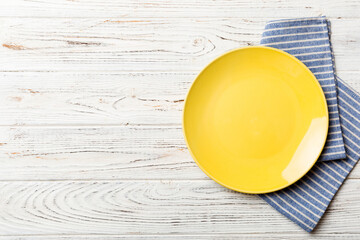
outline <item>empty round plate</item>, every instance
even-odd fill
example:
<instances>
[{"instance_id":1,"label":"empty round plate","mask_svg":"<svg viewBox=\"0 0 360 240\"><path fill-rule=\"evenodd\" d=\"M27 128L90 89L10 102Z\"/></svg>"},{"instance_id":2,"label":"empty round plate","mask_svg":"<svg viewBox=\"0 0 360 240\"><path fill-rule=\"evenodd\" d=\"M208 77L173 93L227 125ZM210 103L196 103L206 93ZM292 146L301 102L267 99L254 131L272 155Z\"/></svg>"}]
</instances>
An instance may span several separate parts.
<instances>
[{"instance_id":1,"label":"empty round plate","mask_svg":"<svg viewBox=\"0 0 360 240\"><path fill-rule=\"evenodd\" d=\"M317 160L325 144L328 128L328 112L325 96L317 80L310 70L297 59L289 54L277 49L266 47L246 47L229 52L211 62L197 77L190 89L185 102L183 117L183 129L186 142L192 156L200 168L211 178L220 184L236 191L247 193L265 193L275 191L286 187L295 182L307 173Z\"/></svg>"}]
</instances>

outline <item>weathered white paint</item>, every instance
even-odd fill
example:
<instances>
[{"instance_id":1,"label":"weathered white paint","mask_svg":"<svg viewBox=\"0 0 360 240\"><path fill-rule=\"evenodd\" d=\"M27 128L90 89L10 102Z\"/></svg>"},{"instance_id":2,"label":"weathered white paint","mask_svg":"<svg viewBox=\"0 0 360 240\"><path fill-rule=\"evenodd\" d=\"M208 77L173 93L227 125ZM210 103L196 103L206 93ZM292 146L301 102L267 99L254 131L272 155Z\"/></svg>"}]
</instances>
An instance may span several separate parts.
<instances>
[{"instance_id":1,"label":"weathered white paint","mask_svg":"<svg viewBox=\"0 0 360 240\"><path fill-rule=\"evenodd\" d=\"M261 35L266 21L272 18L256 18L249 20L241 18L212 19L200 19L195 18L132 18L128 19L118 18L114 19L100 18L53 18L49 21L44 21L44 18L15 18L0 18L0 53L2 57L0 61L0 71L58 71L87 72L97 71L118 72L151 71L164 72L175 71L198 72L214 58L229 50L240 47L259 44ZM359 71L358 66L355 61L360 54L359 43L360 20L352 18L335 19L332 22L332 40L336 56L337 70L342 71Z\"/></svg>"},{"instance_id":2,"label":"weathered white paint","mask_svg":"<svg viewBox=\"0 0 360 240\"><path fill-rule=\"evenodd\" d=\"M162 125L181 126L183 102L187 91L196 76L196 72L147 72L127 73L101 72L93 73L83 72L79 73L75 72L0 72L0 113L0 126L36 126L45 125L49 126L60 125L66 126L75 125L99 126L105 124L126 126L153 125ZM340 76L356 89L360 91L360 71L337 71ZM356 61L352 61L355 66Z\"/></svg>"},{"instance_id":3,"label":"weathered white paint","mask_svg":"<svg viewBox=\"0 0 360 240\"><path fill-rule=\"evenodd\" d=\"M211 181L195 164L186 149L181 130L181 112L186 92L198 71L215 57L233 48L258 44L265 22L270 19L327 15L332 23L332 37L338 75L360 92L360 2L356 0L308 0L302 1L250 0L209 1L205 0L165 1L60 0L40 1L13 0L0 2L0 210L0 240L41 239L55 240L86 239L98 240L131 239L332 239L337 237L355 239L360 239L360 197L360 168L356 167L329 208L317 229L309 235L255 196L232 192Z\"/></svg>"},{"instance_id":4,"label":"weathered white paint","mask_svg":"<svg viewBox=\"0 0 360 240\"><path fill-rule=\"evenodd\" d=\"M27 17L31 16L48 17L120 17L124 18L131 17L144 17L148 18L159 17L173 18L174 17L195 17L199 18L218 17L226 18L231 17L239 17L248 18L250 22L254 18L258 18L264 16L274 18L309 17L324 15L335 18L340 17L359 17L358 12L358 0L329 0L325 1L315 0L289 0L285 1L279 0L259 0L255 1L243 0L217 0L213 1L203 0L185 0L181 1L161 0L142 1L136 0L117 1L107 0L71 0L67 1L57 0L37 1L13 0L11 1L3 1L0 6L0 15L14 17Z\"/></svg>"},{"instance_id":5,"label":"weathered white paint","mask_svg":"<svg viewBox=\"0 0 360 240\"><path fill-rule=\"evenodd\" d=\"M237 193L222 187L212 181L170 180L156 181L121 181L34 181L0 182L0 217L0 230L3 235L17 235L21 233L25 235L57 234L61 235L74 234L149 235L167 235L171 234L190 235L234 234L246 234L250 237L254 235L274 234L284 232L289 236L293 234L304 237L309 235L277 212L255 195L248 195ZM360 198L353 192L358 192L360 188L360 179L349 179L330 207L322 222L316 232L336 235L341 233L354 234L360 235L359 223L355 219L360 216Z\"/></svg>"},{"instance_id":6,"label":"weathered white paint","mask_svg":"<svg viewBox=\"0 0 360 240\"><path fill-rule=\"evenodd\" d=\"M74 127L64 126L33 126L29 127L0 127L0 157L1 161L0 180L43 180L55 179L59 180L104 179L146 180L151 179L185 179L189 180L208 179L206 175L200 170L192 159L186 147L180 126L78 126ZM360 168L355 168L350 177L354 179L360 179Z\"/></svg>"}]
</instances>

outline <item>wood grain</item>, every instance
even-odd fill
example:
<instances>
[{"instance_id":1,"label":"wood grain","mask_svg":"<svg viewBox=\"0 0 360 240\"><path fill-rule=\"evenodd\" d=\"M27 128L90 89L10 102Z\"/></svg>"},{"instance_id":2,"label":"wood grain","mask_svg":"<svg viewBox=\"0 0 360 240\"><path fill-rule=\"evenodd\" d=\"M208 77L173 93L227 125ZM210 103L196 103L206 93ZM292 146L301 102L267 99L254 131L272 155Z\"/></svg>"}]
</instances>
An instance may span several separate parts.
<instances>
[{"instance_id":1,"label":"wood grain","mask_svg":"<svg viewBox=\"0 0 360 240\"><path fill-rule=\"evenodd\" d=\"M137 1L131 0L120 1L104 0L89 0L83 1L75 0L65 1L59 0L37 1L13 0L11 1L2 1L0 6L0 16L21 17L37 16L42 17L138 17L144 17L148 18L159 17L173 18L174 17L195 17L199 18L218 17L228 18L229 17L240 17L252 19L265 16L273 18L310 17L322 15L326 15L329 17L339 17L343 16L352 17L358 17L358 10L359 4L357 0L344 0L340 1L334 0L323 1L305 0L301 1L293 0L282 1L274 0L262 0L258 1L238 0L217 1L197 0L170 1L166 0Z\"/></svg>"},{"instance_id":2,"label":"wood grain","mask_svg":"<svg viewBox=\"0 0 360 240\"><path fill-rule=\"evenodd\" d=\"M113 181L100 182L96 181L82 182L65 181L61 182L25 182L0 183L0 217L0 232L4 235L15 235L20 232L25 235L40 234L115 234L122 235L183 234L185 235L223 233L225 229L228 234L261 234L286 231L287 235L298 234L309 236L305 232L278 213L255 195L245 195L228 190L211 181L139 181L135 182ZM360 234L357 220L360 216L360 201L357 195L352 194L360 190L360 180L349 179L343 187L341 193L334 200L317 230L329 234L336 234L346 232L350 234Z\"/></svg>"},{"instance_id":3,"label":"wood grain","mask_svg":"<svg viewBox=\"0 0 360 240\"><path fill-rule=\"evenodd\" d=\"M144 127L140 128L120 127L102 127L80 128L73 127L63 128L0 128L0 153L2 166L0 170L0 179L6 180L37 179L146 179L202 179L206 178L191 158L186 148L180 127Z\"/></svg>"},{"instance_id":4,"label":"wood grain","mask_svg":"<svg viewBox=\"0 0 360 240\"><path fill-rule=\"evenodd\" d=\"M327 211L318 228L311 234L305 232L255 196L236 193L220 186L208 178L195 164L186 148L181 131L181 112L186 92L197 73L214 58L227 51L239 47L258 44L266 21L278 18L307 17L327 15L332 23L332 38L338 74L360 92L359 48L360 38L360 2L356 0L303 0L256 0L176 1L160 0L142 1L124 0L120 1L106 0L13 0L0 2L0 240L57 240L176 239L359 239L360 231L358 220L360 216L360 167L354 169Z\"/></svg>"},{"instance_id":5,"label":"wood grain","mask_svg":"<svg viewBox=\"0 0 360 240\"><path fill-rule=\"evenodd\" d=\"M242 18L228 19L206 19L202 20L196 18L162 19L131 19L124 21L122 19L56 18L47 21L37 18L2 18L0 22L0 71L84 71L88 72L99 71L124 71L128 72L137 71L159 71L163 72L176 71L185 71L198 72L213 59L227 51L235 48L259 44L262 31L267 19L255 19L250 21ZM360 52L358 45L359 41L360 19L333 19L332 24L332 38L338 71L358 71L358 64Z\"/></svg>"},{"instance_id":6,"label":"wood grain","mask_svg":"<svg viewBox=\"0 0 360 240\"><path fill-rule=\"evenodd\" d=\"M197 73L168 73L164 72L126 73L114 73L104 72L100 73L26 72L9 72L0 74L0 113L0 126L75 126L99 126L103 125L122 126L181 126L183 104L187 92ZM360 71L339 71L339 76L360 92Z\"/></svg>"},{"instance_id":7,"label":"wood grain","mask_svg":"<svg viewBox=\"0 0 360 240\"><path fill-rule=\"evenodd\" d=\"M88 235L84 234L78 235L45 235L11 236L1 237L0 235L0 240L25 240L23 239L32 240L70 240L74 239L79 240L122 240L126 239L134 240L132 239L149 240L184 240L192 239L202 240L206 239L215 240L236 240L240 239L263 240L275 239L274 236L276 236L276 240L288 240L321 239L327 240L332 239L343 239L358 240L357 234L330 234L310 234L298 232L294 233L294 232L289 233L283 232L278 232L274 233L252 233L228 234L224 233L204 234L200 235L188 234L187 235L181 234L166 234L158 235L160 234L152 235L113 235L109 234L105 235L99 234Z\"/></svg>"},{"instance_id":8,"label":"wood grain","mask_svg":"<svg viewBox=\"0 0 360 240\"><path fill-rule=\"evenodd\" d=\"M64 126L71 125L101 125L108 124L120 126L135 125L180 125L184 100L186 93L196 75L191 73L91 73L59 73L35 72L15 73L0 73L0 113L0 125L60 125Z\"/></svg>"},{"instance_id":9,"label":"wood grain","mask_svg":"<svg viewBox=\"0 0 360 240\"><path fill-rule=\"evenodd\" d=\"M0 155L1 161L0 180L18 180L27 179L31 180L74 179L132 179L136 180L153 179L209 179L197 166L191 157L184 143L181 127L173 126L124 127L108 126L93 127L0 127ZM356 167L350 177L360 179L360 168Z\"/></svg>"}]
</instances>

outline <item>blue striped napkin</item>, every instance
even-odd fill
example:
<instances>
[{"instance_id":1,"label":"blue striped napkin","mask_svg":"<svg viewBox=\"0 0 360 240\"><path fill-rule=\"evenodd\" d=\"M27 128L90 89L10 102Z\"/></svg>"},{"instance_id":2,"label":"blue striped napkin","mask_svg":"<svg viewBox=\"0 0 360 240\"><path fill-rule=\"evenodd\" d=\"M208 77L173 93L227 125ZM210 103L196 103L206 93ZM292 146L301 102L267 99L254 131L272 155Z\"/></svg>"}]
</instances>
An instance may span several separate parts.
<instances>
[{"instance_id":1,"label":"blue striped napkin","mask_svg":"<svg viewBox=\"0 0 360 240\"><path fill-rule=\"evenodd\" d=\"M325 17L320 17L316 18L295 19L285 20L281 20L268 22L263 33L261 43L263 45L280 49L289 53L301 60L314 74L320 83L322 87L326 97L329 110L329 134L323 151L319 161L342 159L346 157L343 139L340 124L336 88L336 84L334 74L334 67L331 47L330 43L329 26L328 22Z\"/></svg>"},{"instance_id":2,"label":"blue striped napkin","mask_svg":"<svg viewBox=\"0 0 360 240\"><path fill-rule=\"evenodd\" d=\"M262 37L261 44L283 50L295 56L310 68L320 83L326 96L329 109L329 131L325 147L317 163L304 177L288 188L269 194L258 195L273 207L308 232L313 230L326 210L332 199L360 157L360 95L334 74L334 68L333 55L330 42L330 25L324 16L315 18L309 18L278 20L268 22Z\"/></svg>"}]
</instances>

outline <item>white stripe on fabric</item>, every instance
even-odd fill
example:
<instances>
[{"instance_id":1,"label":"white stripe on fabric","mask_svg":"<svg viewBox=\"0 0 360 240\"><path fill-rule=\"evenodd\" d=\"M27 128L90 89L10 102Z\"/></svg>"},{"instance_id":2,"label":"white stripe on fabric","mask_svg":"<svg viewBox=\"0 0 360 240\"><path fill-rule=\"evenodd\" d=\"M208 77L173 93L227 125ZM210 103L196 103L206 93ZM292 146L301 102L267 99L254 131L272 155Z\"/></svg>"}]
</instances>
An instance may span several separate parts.
<instances>
[{"instance_id":1,"label":"white stripe on fabric","mask_svg":"<svg viewBox=\"0 0 360 240\"><path fill-rule=\"evenodd\" d=\"M327 44L323 44L319 45L317 43L317 45L301 46L296 46L284 47L280 48L283 50L290 51L305 50L304 49L312 50L312 49L316 48L331 47ZM315 55L317 55L318 52L319 54L319 51L312 51L309 53L311 53Z\"/></svg>"},{"instance_id":2,"label":"white stripe on fabric","mask_svg":"<svg viewBox=\"0 0 360 240\"><path fill-rule=\"evenodd\" d=\"M337 100L337 97L332 97L330 98L325 99L328 101L331 100ZM337 104L336 103L336 105L337 105Z\"/></svg>"},{"instance_id":3,"label":"white stripe on fabric","mask_svg":"<svg viewBox=\"0 0 360 240\"><path fill-rule=\"evenodd\" d=\"M268 43L264 45L276 47L289 52L291 54L307 64L319 81L320 85L324 90L325 96L328 103L330 117L328 138L323 152L320 157L320 161L327 161L329 162L318 162L308 175L296 182L293 187L289 187L281 191L282 195L274 194L261 195L264 200L271 204L274 208L282 213L307 231L311 231L316 225L336 192L358 160L360 153L357 148L360 144L360 138L359 134L360 122L358 118L360 109L360 94L355 92L347 85L342 85L343 80L334 78L333 65L328 63L330 59L334 62L329 36L323 38L322 28L328 30L328 24L324 17L282 20L273 21L266 26L264 37ZM339 102L335 96L339 93L341 98ZM341 106L340 111L343 114L339 116L339 106ZM336 92L336 80L339 81ZM309 222L308 218L314 220ZM345 154L345 147L348 155ZM354 130L349 132L349 128ZM330 160L340 160L338 161L329 161ZM347 144L343 143L344 139ZM312 206L320 206L315 208ZM304 213L307 217L303 217ZM305 40L298 40L300 38Z\"/></svg>"},{"instance_id":4,"label":"white stripe on fabric","mask_svg":"<svg viewBox=\"0 0 360 240\"><path fill-rule=\"evenodd\" d=\"M346 176L345 176L342 174L336 169L335 169L330 165L332 164L327 164L325 163L321 166L324 168L330 168L330 170L338 176L341 177L341 185L342 183L342 182ZM331 163L336 163L336 161L331 161ZM342 166L341 169L343 169ZM346 170L345 173L347 172Z\"/></svg>"},{"instance_id":5,"label":"white stripe on fabric","mask_svg":"<svg viewBox=\"0 0 360 240\"><path fill-rule=\"evenodd\" d=\"M289 190L296 195L302 199L310 205L311 205L315 208L319 210L321 212L323 212L323 209L320 208L313 203L309 201L298 193L299 192L294 191L291 187L287 189ZM325 207L327 206L325 205L321 202L320 202L316 199L314 197L310 196L306 193L306 197L307 196L313 199L318 203L323 205ZM284 193L286 193L286 191L281 191Z\"/></svg>"},{"instance_id":6,"label":"white stripe on fabric","mask_svg":"<svg viewBox=\"0 0 360 240\"><path fill-rule=\"evenodd\" d=\"M350 104L347 102L343 100L342 99L343 98L338 98L341 99L342 102L343 102L349 107L360 115L360 112L356 109Z\"/></svg>"},{"instance_id":7,"label":"white stripe on fabric","mask_svg":"<svg viewBox=\"0 0 360 240\"><path fill-rule=\"evenodd\" d=\"M353 160L351 161L355 163L359 160L357 159L356 159L349 155L348 158L351 160ZM346 144L345 143L345 145L346 145Z\"/></svg>"},{"instance_id":8,"label":"white stripe on fabric","mask_svg":"<svg viewBox=\"0 0 360 240\"><path fill-rule=\"evenodd\" d=\"M324 72L314 73L314 75L318 75L323 74L333 73L333 71L328 71ZM323 78L325 79L318 80L320 81L328 78Z\"/></svg>"},{"instance_id":9,"label":"white stripe on fabric","mask_svg":"<svg viewBox=\"0 0 360 240\"><path fill-rule=\"evenodd\" d=\"M335 148L342 147L345 145L341 144L337 144L339 145L327 146L325 146L324 149Z\"/></svg>"},{"instance_id":10,"label":"white stripe on fabric","mask_svg":"<svg viewBox=\"0 0 360 240\"><path fill-rule=\"evenodd\" d=\"M352 169L354 167L352 165L345 160L344 159L343 163ZM356 161L354 161L351 159L350 158L348 155L347 159L351 161L356 163ZM348 173L349 173L349 171L345 172Z\"/></svg>"},{"instance_id":11,"label":"white stripe on fabric","mask_svg":"<svg viewBox=\"0 0 360 240\"><path fill-rule=\"evenodd\" d=\"M341 125L341 127L346 129L349 133L355 137L357 136L344 125ZM352 140L349 138L348 139L349 141L359 148L360 148L360 145L356 143ZM348 122L349 121L344 118L344 120Z\"/></svg>"},{"instance_id":12,"label":"white stripe on fabric","mask_svg":"<svg viewBox=\"0 0 360 240\"><path fill-rule=\"evenodd\" d=\"M335 131L337 132L328 133L328 135L337 134L341 133L341 131Z\"/></svg>"},{"instance_id":13,"label":"white stripe on fabric","mask_svg":"<svg viewBox=\"0 0 360 240\"><path fill-rule=\"evenodd\" d=\"M283 34L278 35L276 34L262 37L263 40L266 39L278 37L291 36L307 35L321 33L326 33L327 31L327 30L325 31L315 31L311 32L299 33Z\"/></svg>"},{"instance_id":14,"label":"white stripe on fabric","mask_svg":"<svg viewBox=\"0 0 360 240\"><path fill-rule=\"evenodd\" d=\"M329 57L322 57L324 58L313 59L305 60L300 61L304 63L319 61L324 60L333 60Z\"/></svg>"},{"instance_id":15,"label":"white stripe on fabric","mask_svg":"<svg viewBox=\"0 0 360 240\"><path fill-rule=\"evenodd\" d=\"M280 192L285 195L293 201L297 203L297 204L302 206L302 207L310 212L314 215L315 215L319 218L321 218L321 215L320 215L316 213L310 209L302 202L297 200L290 195L284 191ZM307 203L311 203L309 202L305 200ZM314 222L315 224L317 223L315 222Z\"/></svg>"},{"instance_id":16,"label":"white stripe on fabric","mask_svg":"<svg viewBox=\"0 0 360 240\"><path fill-rule=\"evenodd\" d=\"M269 198L265 195L264 195L265 197L275 204L284 211L286 212L294 218L296 219L303 224L308 227L311 228L311 226L307 224L297 217L290 212L288 211L280 205L275 201L274 201L270 198Z\"/></svg>"},{"instance_id":17,"label":"white stripe on fabric","mask_svg":"<svg viewBox=\"0 0 360 240\"><path fill-rule=\"evenodd\" d=\"M265 28L264 33L267 32L265 33L272 31L282 30L289 29L294 29L299 28L299 29L303 28L314 27L326 27L325 23L324 25L323 23L323 26L322 26L318 24L313 24L315 25L308 25L292 26L288 26L276 28L276 27L270 29L266 29Z\"/></svg>"},{"instance_id":18,"label":"white stripe on fabric","mask_svg":"<svg viewBox=\"0 0 360 240\"><path fill-rule=\"evenodd\" d=\"M336 191L337 189L333 184L329 182L325 179L316 173L315 171L311 170L309 171L312 173L317 177L321 179L325 182L333 189Z\"/></svg>"},{"instance_id":19,"label":"white stripe on fabric","mask_svg":"<svg viewBox=\"0 0 360 240\"><path fill-rule=\"evenodd\" d=\"M327 37L326 38L310 39L304 40L300 40L284 41L280 41L275 43L277 44L270 44L266 43L267 46L273 46L285 44L290 44L302 42L308 42L316 40L317 41L322 40L326 40L329 38Z\"/></svg>"},{"instance_id":20,"label":"white stripe on fabric","mask_svg":"<svg viewBox=\"0 0 360 240\"><path fill-rule=\"evenodd\" d=\"M335 161L334 160L334 164L341 169L346 173L349 173L349 170L344 169L342 166ZM346 164L348 162L344 161L342 161ZM348 166L351 167L351 166L352 165Z\"/></svg>"},{"instance_id":21,"label":"white stripe on fabric","mask_svg":"<svg viewBox=\"0 0 360 240\"><path fill-rule=\"evenodd\" d=\"M360 132L359 128L354 125L351 120L352 119L348 120L345 118L342 119L345 121L359 132ZM341 123L341 127L345 128L347 131L355 137L356 137L355 133L349 129L348 128L346 125L342 124ZM346 109L342 109L342 106L339 106L342 111L346 112L347 112L347 114L351 115L346 111L344 110ZM360 149L360 146L356 145L359 147Z\"/></svg>"},{"instance_id":22,"label":"white stripe on fabric","mask_svg":"<svg viewBox=\"0 0 360 240\"><path fill-rule=\"evenodd\" d=\"M314 18L305 18L289 19L273 20L269 21L268 24L273 24L292 22L299 22L299 23L307 21L312 21L316 20L320 21L325 19L324 18L316 17ZM308 25L304 25L302 26L306 26ZM323 22L322 24L324 24Z\"/></svg>"},{"instance_id":23,"label":"white stripe on fabric","mask_svg":"<svg viewBox=\"0 0 360 240\"><path fill-rule=\"evenodd\" d=\"M294 54L292 55L297 57L300 56L315 55L324 54L324 53L328 53L328 51L323 51L319 52L312 52L308 53ZM289 49L283 48L280 49L284 50L284 49L288 50Z\"/></svg>"},{"instance_id":24,"label":"white stripe on fabric","mask_svg":"<svg viewBox=\"0 0 360 240\"><path fill-rule=\"evenodd\" d=\"M336 103L332 104L329 104L326 106L330 107L334 107L339 105Z\"/></svg>"},{"instance_id":25,"label":"white stripe on fabric","mask_svg":"<svg viewBox=\"0 0 360 240\"><path fill-rule=\"evenodd\" d=\"M323 170L315 164L315 167L324 174L328 177L332 179L339 184L341 184L341 182L335 178L325 171Z\"/></svg>"},{"instance_id":26,"label":"white stripe on fabric","mask_svg":"<svg viewBox=\"0 0 360 240\"><path fill-rule=\"evenodd\" d=\"M330 195L334 194L331 192L323 186L319 184L319 183L309 176L307 175L303 176L308 179L318 186L318 187L322 189ZM327 198L330 200L332 199Z\"/></svg>"},{"instance_id":27,"label":"white stripe on fabric","mask_svg":"<svg viewBox=\"0 0 360 240\"><path fill-rule=\"evenodd\" d=\"M336 141L343 140L343 138L341 137L333 139L328 139L327 142Z\"/></svg>"},{"instance_id":28,"label":"white stripe on fabric","mask_svg":"<svg viewBox=\"0 0 360 240\"><path fill-rule=\"evenodd\" d=\"M321 84L322 87L326 87L333 86L333 84L329 83L331 84Z\"/></svg>"},{"instance_id":29,"label":"white stripe on fabric","mask_svg":"<svg viewBox=\"0 0 360 240\"><path fill-rule=\"evenodd\" d=\"M336 93L336 92L335 88L334 90L326 91L324 91L324 94L331 94Z\"/></svg>"},{"instance_id":30,"label":"white stripe on fabric","mask_svg":"<svg viewBox=\"0 0 360 240\"><path fill-rule=\"evenodd\" d=\"M283 198L276 192L273 193L279 198L287 205L296 212L303 216L303 217L309 221L314 223L315 225L316 223L316 221L315 221L304 214L296 208L295 208L291 205L287 203L287 201Z\"/></svg>"},{"instance_id":31,"label":"white stripe on fabric","mask_svg":"<svg viewBox=\"0 0 360 240\"><path fill-rule=\"evenodd\" d=\"M360 113L360 112L350 104L346 101L344 100L342 101L352 109L358 113L359 115ZM348 97L354 101L355 101L357 100L353 99L353 97L349 95L341 89L339 90L346 95Z\"/></svg>"},{"instance_id":32,"label":"white stripe on fabric","mask_svg":"<svg viewBox=\"0 0 360 240\"><path fill-rule=\"evenodd\" d=\"M359 148L359 145L357 144L352 140L348 137L346 136L343 137L345 138L350 142ZM348 146L349 148L349 150L353 151L356 155L357 153L357 152ZM349 133L353 135L351 132Z\"/></svg>"},{"instance_id":33,"label":"white stripe on fabric","mask_svg":"<svg viewBox=\"0 0 360 240\"><path fill-rule=\"evenodd\" d=\"M321 156L327 156L340 155L344 152L341 151L340 152L336 152L322 153Z\"/></svg>"},{"instance_id":34,"label":"white stripe on fabric","mask_svg":"<svg viewBox=\"0 0 360 240\"><path fill-rule=\"evenodd\" d=\"M350 85L347 84L341 81L341 85L342 84L346 87L350 89L351 89ZM360 93L356 92L351 92L354 94L359 97L360 97ZM356 101L351 95L351 97L356 103L360 105L360 104L357 99ZM345 91L344 93L346 93Z\"/></svg>"},{"instance_id":35,"label":"white stripe on fabric","mask_svg":"<svg viewBox=\"0 0 360 240\"><path fill-rule=\"evenodd\" d=\"M294 183L295 186L300 189L305 193L306 193L306 196L310 197L320 204L324 206L326 209L327 205L320 201L318 201L320 200L316 198L308 193L308 191L300 186L296 183Z\"/></svg>"},{"instance_id":36,"label":"white stripe on fabric","mask_svg":"<svg viewBox=\"0 0 360 240\"><path fill-rule=\"evenodd\" d=\"M315 192L320 196L322 196L322 198L323 198L330 201L332 199L330 199L322 194L322 193L317 190L307 183L302 179L298 181L301 181L302 184L304 184L309 188Z\"/></svg>"},{"instance_id":37,"label":"white stripe on fabric","mask_svg":"<svg viewBox=\"0 0 360 240\"><path fill-rule=\"evenodd\" d=\"M332 64L323 64L321 65L317 65L309 67L307 68L312 69L324 67L330 67L331 66L332 68Z\"/></svg>"},{"instance_id":38,"label":"white stripe on fabric","mask_svg":"<svg viewBox=\"0 0 360 240\"><path fill-rule=\"evenodd\" d=\"M352 87L347 83L343 81L339 78L339 82L343 85L348 89L352 89ZM351 91L351 93L356 95L360 97L360 93L356 91ZM360 105L360 102L357 100L355 100L356 103Z\"/></svg>"}]
</instances>

